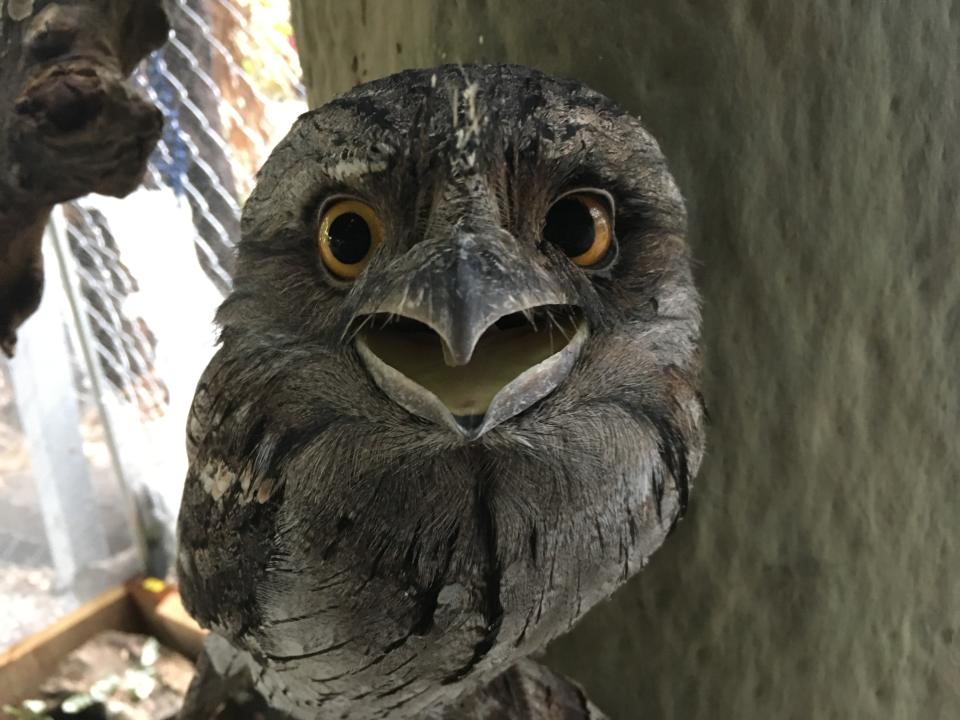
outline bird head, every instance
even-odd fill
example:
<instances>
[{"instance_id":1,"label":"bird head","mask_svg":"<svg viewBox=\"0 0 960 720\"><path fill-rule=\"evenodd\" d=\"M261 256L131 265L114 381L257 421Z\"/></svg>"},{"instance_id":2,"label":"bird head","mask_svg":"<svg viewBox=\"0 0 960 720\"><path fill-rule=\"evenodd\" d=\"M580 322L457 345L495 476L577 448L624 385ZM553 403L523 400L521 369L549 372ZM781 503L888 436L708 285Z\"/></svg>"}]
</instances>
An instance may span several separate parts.
<instances>
[{"instance_id":1,"label":"bird head","mask_svg":"<svg viewBox=\"0 0 960 720\"><path fill-rule=\"evenodd\" d=\"M666 365L696 373L699 314L688 267L683 203L655 142L638 122L601 96L580 86L505 67L479 73L469 67L403 73L358 89L303 117L260 173L260 183L246 207L236 292L219 314L228 338L234 326L246 334L257 321L268 338L281 333L341 354L341 384L372 410L391 400L390 420L453 444L476 442L499 426L502 437L526 421L556 417L536 411L578 365L601 363L593 348L608 349L606 371L623 386L635 385L637 371L646 369L646 382ZM654 331L668 328L685 344L667 349L675 357L652 358Z\"/></svg>"}]
</instances>

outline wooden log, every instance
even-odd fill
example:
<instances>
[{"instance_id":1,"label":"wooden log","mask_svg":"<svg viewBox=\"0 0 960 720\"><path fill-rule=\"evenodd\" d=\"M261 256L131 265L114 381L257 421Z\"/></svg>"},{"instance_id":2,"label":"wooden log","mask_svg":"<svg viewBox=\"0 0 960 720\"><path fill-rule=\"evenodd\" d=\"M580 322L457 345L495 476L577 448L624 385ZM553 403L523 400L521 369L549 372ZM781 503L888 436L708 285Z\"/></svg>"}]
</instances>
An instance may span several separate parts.
<instances>
[{"instance_id":1,"label":"wooden log","mask_svg":"<svg viewBox=\"0 0 960 720\"><path fill-rule=\"evenodd\" d=\"M148 158L161 134L162 114L125 80L142 57L163 43L170 28L160 0L91 0L80 4L63 0L9 0L0 3L0 350L12 356L18 327L38 307L43 287L41 243L43 229L53 205L93 192L121 197L133 191L141 181Z\"/></svg>"}]
</instances>

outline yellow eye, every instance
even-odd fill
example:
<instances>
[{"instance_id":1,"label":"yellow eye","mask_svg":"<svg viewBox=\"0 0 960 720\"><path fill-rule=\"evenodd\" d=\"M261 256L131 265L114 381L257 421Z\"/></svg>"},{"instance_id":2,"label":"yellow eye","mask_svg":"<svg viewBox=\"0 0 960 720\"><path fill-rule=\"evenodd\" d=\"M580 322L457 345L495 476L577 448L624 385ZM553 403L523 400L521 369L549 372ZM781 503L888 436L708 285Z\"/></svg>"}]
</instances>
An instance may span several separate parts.
<instances>
[{"instance_id":1,"label":"yellow eye","mask_svg":"<svg viewBox=\"0 0 960 720\"><path fill-rule=\"evenodd\" d=\"M612 222L607 204L598 196L590 193L576 193L560 197L548 211L543 233L544 239L556 245L576 264L583 267L596 265L606 258L610 250L613 237Z\"/></svg>"},{"instance_id":2,"label":"yellow eye","mask_svg":"<svg viewBox=\"0 0 960 720\"><path fill-rule=\"evenodd\" d=\"M382 223L373 208L361 201L350 199L345 199L334 202L326 208L321 219L318 235L319 250L324 265L337 277L344 280L354 280L368 263L374 251L383 239L384 234Z\"/></svg>"}]
</instances>

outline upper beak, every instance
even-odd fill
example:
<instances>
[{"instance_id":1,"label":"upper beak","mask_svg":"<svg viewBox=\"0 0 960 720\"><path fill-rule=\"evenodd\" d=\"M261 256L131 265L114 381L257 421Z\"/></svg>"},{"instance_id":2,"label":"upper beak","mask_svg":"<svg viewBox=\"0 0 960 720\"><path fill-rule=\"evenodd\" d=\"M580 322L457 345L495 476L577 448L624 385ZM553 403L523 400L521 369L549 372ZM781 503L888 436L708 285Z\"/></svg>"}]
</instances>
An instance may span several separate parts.
<instances>
[{"instance_id":1,"label":"upper beak","mask_svg":"<svg viewBox=\"0 0 960 720\"><path fill-rule=\"evenodd\" d=\"M404 280L360 307L352 320L361 326L355 346L372 377L387 395L411 413L442 424L471 440L526 409L555 389L569 373L588 335L587 326L570 292L564 289L544 267L523 256L517 241L504 231L497 229L481 233L462 232L451 240L420 242L389 268L392 277Z\"/></svg>"}]
</instances>

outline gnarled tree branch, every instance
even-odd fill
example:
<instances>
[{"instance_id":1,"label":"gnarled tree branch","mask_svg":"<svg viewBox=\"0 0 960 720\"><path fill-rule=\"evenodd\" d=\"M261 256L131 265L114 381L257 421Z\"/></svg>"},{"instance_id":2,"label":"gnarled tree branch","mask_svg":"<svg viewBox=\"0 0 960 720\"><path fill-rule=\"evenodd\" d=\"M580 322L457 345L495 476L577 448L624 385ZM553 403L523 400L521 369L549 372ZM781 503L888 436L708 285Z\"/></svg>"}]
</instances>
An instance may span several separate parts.
<instances>
[{"instance_id":1,"label":"gnarled tree branch","mask_svg":"<svg viewBox=\"0 0 960 720\"><path fill-rule=\"evenodd\" d=\"M487 682L470 691L451 705L438 706L421 715L422 720L608 720L606 716L591 702L576 683L527 657L515 663ZM270 720L291 720L284 712L265 708L264 699L256 694L253 675L257 665L246 651L237 649L216 634L208 636L197 664L197 671L177 720L223 720L234 717L230 714L219 714L218 710L232 700L241 708L241 717L253 716L253 708ZM320 708L317 720L328 717Z\"/></svg>"},{"instance_id":2,"label":"gnarled tree branch","mask_svg":"<svg viewBox=\"0 0 960 720\"><path fill-rule=\"evenodd\" d=\"M567 678L530 659L522 659L488 683L463 699L454 706L438 710L429 716L429 720L606 720L606 716L590 702L580 687Z\"/></svg>"},{"instance_id":3,"label":"gnarled tree branch","mask_svg":"<svg viewBox=\"0 0 960 720\"><path fill-rule=\"evenodd\" d=\"M162 45L170 28L160 0L0 0L0 349L12 356L18 327L39 305L43 284L41 241L44 226L54 205L93 192L122 197L139 186L149 157L162 131L162 115L125 80L144 55Z\"/></svg>"}]
</instances>

